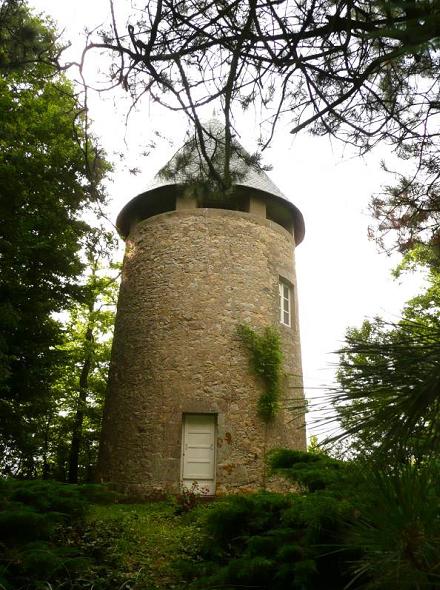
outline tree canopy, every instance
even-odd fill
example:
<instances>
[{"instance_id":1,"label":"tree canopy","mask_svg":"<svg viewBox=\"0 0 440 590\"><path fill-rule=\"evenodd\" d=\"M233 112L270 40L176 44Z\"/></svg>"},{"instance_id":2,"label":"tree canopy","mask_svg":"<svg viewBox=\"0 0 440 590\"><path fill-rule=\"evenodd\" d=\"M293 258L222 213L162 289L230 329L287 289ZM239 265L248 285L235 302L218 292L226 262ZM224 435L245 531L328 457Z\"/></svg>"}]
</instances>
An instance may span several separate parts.
<instances>
[{"instance_id":1,"label":"tree canopy","mask_svg":"<svg viewBox=\"0 0 440 590\"><path fill-rule=\"evenodd\" d=\"M136 10L127 24L118 21L118 3L111 0L113 25L98 41L89 42L88 49L108 49L116 56L111 77L131 93L135 103L145 94L168 109L184 111L194 126L201 158L210 158L204 146L210 134L200 121L208 105L214 105L224 113L225 135L223 139L226 164L216 181L224 190L231 181L227 164L233 151L234 122L240 111L253 105L262 110L261 150L269 144L279 123L289 126L292 134L308 127L313 133L330 135L357 146L363 153L384 139L392 144L401 158L415 158L415 177L406 174L397 185L375 200L373 209L380 221L380 233L398 229L397 245L404 250L416 240L436 240L438 231L438 144L437 121L440 107L438 58L440 31L440 5L432 0L395 0L388 2L377 0L256 0L225 2L197 0L134 2Z\"/></svg>"},{"instance_id":2,"label":"tree canopy","mask_svg":"<svg viewBox=\"0 0 440 590\"><path fill-rule=\"evenodd\" d=\"M28 8L25 0L4 0L0 6L0 70L3 74L25 72L29 77L35 67L37 76L41 76L42 72L41 67L43 63L50 66L56 69L46 69L46 75L57 72L57 64L62 48L58 43L55 30L48 20L46 22L31 13Z\"/></svg>"},{"instance_id":3,"label":"tree canopy","mask_svg":"<svg viewBox=\"0 0 440 590\"><path fill-rule=\"evenodd\" d=\"M438 255L433 249L419 246L406 256L398 272L422 265L429 268L427 287L421 294L413 298L406 304L400 322L393 324L378 318L372 321L365 321L360 328L350 328L347 332L345 346L339 351L340 361L337 377L340 387L335 390L331 396L345 436L351 436L351 447L362 454L383 456L404 461L417 459L422 460L431 455L438 455L440 444L440 409L438 393L440 381L440 322L439 318L440 298L440 277Z\"/></svg>"},{"instance_id":4,"label":"tree canopy","mask_svg":"<svg viewBox=\"0 0 440 590\"><path fill-rule=\"evenodd\" d=\"M58 377L62 354L57 347L62 341L62 329L54 314L63 311L71 298L82 298L78 280L83 266L80 257L82 242L89 228L80 217L85 208L105 200L99 184L107 167L96 143L89 137L82 118L83 107L77 102L71 83L58 71L56 64L59 50L56 33L50 24L32 15L25 3L11 0L2 4L0 15L2 19L0 39L0 216L2 220L0 250L0 431L2 458L7 464L9 454L15 455L12 464L28 457L29 463L23 472L33 473L33 457L42 440L35 433L43 434L39 423L47 414L51 387Z\"/></svg>"}]
</instances>

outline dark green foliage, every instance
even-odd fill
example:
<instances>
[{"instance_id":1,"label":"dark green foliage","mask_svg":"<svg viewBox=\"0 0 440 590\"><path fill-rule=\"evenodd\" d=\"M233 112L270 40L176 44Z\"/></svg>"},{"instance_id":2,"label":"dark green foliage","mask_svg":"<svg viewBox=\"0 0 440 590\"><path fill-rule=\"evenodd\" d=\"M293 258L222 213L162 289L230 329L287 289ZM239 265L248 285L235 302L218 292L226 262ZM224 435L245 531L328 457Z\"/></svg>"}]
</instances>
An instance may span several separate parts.
<instances>
[{"instance_id":1,"label":"dark green foliage","mask_svg":"<svg viewBox=\"0 0 440 590\"><path fill-rule=\"evenodd\" d=\"M282 354L279 334L275 328L269 326L264 329L262 334L257 334L249 325L240 325L237 331L250 352L252 368L257 376L261 377L265 388L258 401L258 414L266 423L271 421L275 416L278 409L282 372Z\"/></svg>"},{"instance_id":2,"label":"dark green foliage","mask_svg":"<svg viewBox=\"0 0 440 590\"><path fill-rule=\"evenodd\" d=\"M339 548L346 534L347 524L354 517L353 505L348 501L340 501L330 495L285 495L264 492L245 496L231 497L221 501L208 512L204 520L207 535L201 550L201 561L193 563L185 572L194 578L193 588L206 588L220 586L233 589L242 586L271 590L294 589L341 589L349 580L348 569L344 562L355 557L355 551Z\"/></svg>"},{"instance_id":3,"label":"dark green foliage","mask_svg":"<svg viewBox=\"0 0 440 590\"><path fill-rule=\"evenodd\" d=\"M173 566L174 559L185 557L192 558L196 555L201 537L199 525L194 518L210 508L205 506L196 507L191 515L175 516L175 506L168 502L152 502L139 505L117 503L122 497L99 485L70 485L55 482L0 480L0 584L7 590L41 589L90 590L109 590L132 588L154 590L185 587Z\"/></svg>"},{"instance_id":4,"label":"dark green foliage","mask_svg":"<svg viewBox=\"0 0 440 590\"><path fill-rule=\"evenodd\" d=\"M76 526L83 520L89 505L86 495L98 494L98 486L88 490L79 486L68 486L55 482L0 480L0 495L1 499L0 510L0 580L6 588L38 587L61 578L70 576L84 568L89 560L71 543L63 543L63 537L66 527Z\"/></svg>"},{"instance_id":5,"label":"dark green foliage","mask_svg":"<svg viewBox=\"0 0 440 590\"><path fill-rule=\"evenodd\" d=\"M201 545L200 561L186 562L184 571L194 588L224 587L234 589L241 585L268 590L294 589L313 590L341 590L346 587L385 590L423 588L433 590L438 587L440 555L440 464L434 461L419 466L415 464L381 470L367 463L356 464L334 460L322 454L311 454L282 450L272 454L271 461L273 469L302 485L302 493L286 495L263 493L228 498L218 502L201 520L207 535Z\"/></svg>"},{"instance_id":6,"label":"dark green foliage","mask_svg":"<svg viewBox=\"0 0 440 590\"><path fill-rule=\"evenodd\" d=\"M83 239L89 228L80 218L86 207L103 200L100 182L107 168L95 143L88 137L81 114L82 108L75 97L72 85L56 68L58 51L55 29L32 14L24 2L7 0L1 5L0 62L0 216L1 220L0 253L0 466L2 473L24 476L48 475L47 462L49 431L57 415L52 388L59 377L66 359L59 347L63 340L62 327L53 314L64 311L72 300L82 297L77 281L82 268L80 253Z\"/></svg>"},{"instance_id":7,"label":"dark green foliage","mask_svg":"<svg viewBox=\"0 0 440 590\"><path fill-rule=\"evenodd\" d=\"M354 464L335 460L322 453L314 454L280 450L271 455L272 468L303 486L303 493L286 495L264 493L228 498L215 505L203 520L207 535L202 547L200 563L186 564L186 575L194 578L193 588L206 588L218 585L233 589L241 585L270 590L286 589L341 590L348 584L350 588L395 589L438 588L439 575L436 569L440 560L440 472L438 462L429 462L422 466L410 465L382 471L368 464Z\"/></svg>"},{"instance_id":8,"label":"dark green foliage","mask_svg":"<svg viewBox=\"0 0 440 590\"><path fill-rule=\"evenodd\" d=\"M50 519L45 515L38 513L32 508L18 505L18 508L12 509L0 513L0 536L3 541L10 543L22 543L48 537L53 528L52 524L56 519Z\"/></svg>"},{"instance_id":9,"label":"dark green foliage","mask_svg":"<svg viewBox=\"0 0 440 590\"><path fill-rule=\"evenodd\" d=\"M404 319L398 325L388 325L380 320L364 323L360 330L352 329L347 335L347 347L341 351L341 360L338 378L342 390L333 394L334 402L346 433L353 436L359 447L370 453L392 453L403 458L414 456L420 457L428 453L437 453L440 448L439 418L440 410L438 391L440 380L440 326L437 322L428 322Z\"/></svg>"},{"instance_id":10,"label":"dark green foliage","mask_svg":"<svg viewBox=\"0 0 440 590\"><path fill-rule=\"evenodd\" d=\"M330 488L341 489L341 485L344 481L348 484L350 480L352 467L348 464L334 459L323 453L309 453L287 449L279 449L271 452L269 456L269 462L273 470L283 476L292 481L300 484L311 492Z\"/></svg>"},{"instance_id":11,"label":"dark green foliage","mask_svg":"<svg viewBox=\"0 0 440 590\"><path fill-rule=\"evenodd\" d=\"M423 292L409 301L404 308L401 320L393 325L377 318L373 321L365 321L359 329L354 328L347 330L346 345L339 351L340 362L337 378L341 387L331 393L333 403L343 428L343 435L351 437L352 449L364 455L372 456L387 463L398 461L423 460L428 455L438 456L440 448L440 398L438 394L440 383L440 279L438 250L419 246L405 258L398 272L421 264L429 270L427 286Z\"/></svg>"},{"instance_id":12,"label":"dark green foliage","mask_svg":"<svg viewBox=\"0 0 440 590\"><path fill-rule=\"evenodd\" d=\"M390 324L378 319L364 322L360 329L351 329L347 332L346 345L340 352L339 382L340 388L331 394L342 428L341 436L350 442L352 455L363 461L351 482L358 487L349 486L355 497L362 498L361 509L346 538L346 545L359 548L359 557L352 567L354 579L364 582L361 587L375 589L435 589L440 585L440 469L438 458L440 439L440 405L438 392L440 383L439 347L440 335L439 313L440 307L440 281L438 248L419 245L406 254L396 273L422 267L428 270L426 290L406 303L400 322Z\"/></svg>"},{"instance_id":13,"label":"dark green foliage","mask_svg":"<svg viewBox=\"0 0 440 590\"><path fill-rule=\"evenodd\" d=\"M25 0L4 0L0 6L0 72L4 74L15 72L30 71L39 64L45 63L55 65L59 50L56 46L55 37L49 23L43 23L41 19L30 14Z\"/></svg>"},{"instance_id":14,"label":"dark green foliage","mask_svg":"<svg viewBox=\"0 0 440 590\"><path fill-rule=\"evenodd\" d=\"M354 577L359 576L368 582L363 587L373 590L412 590L417 589L436 590L440 585L440 465L437 459L421 465L409 464L386 469L368 468L359 480L365 497L368 501L367 507L349 530L346 543L359 548L359 556L352 568Z\"/></svg>"},{"instance_id":15,"label":"dark green foliage","mask_svg":"<svg viewBox=\"0 0 440 590\"><path fill-rule=\"evenodd\" d=\"M109 590L125 587L153 590L177 588L206 589L217 586L234 590L241 586L256 587L262 590L341 590L348 584L354 589L395 590L436 589L438 580L436 567L439 562L439 465L434 463L378 473L364 465L361 469L323 457L317 458L279 452L279 464L292 477L295 470L303 484L310 479L303 474L310 470L334 471L341 479L333 477L320 490L286 495L265 492L225 498L214 503L199 505L183 515L176 515L174 503L153 502L140 505L114 504L115 496L100 486L74 486L49 482L1 481L0 542L3 553L0 563L0 582L7 588L53 588ZM90 507L90 499L102 505Z\"/></svg>"},{"instance_id":16,"label":"dark green foliage","mask_svg":"<svg viewBox=\"0 0 440 590\"><path fill-rule=\"evenodd\" d=\"M270 458L272 468L302 486L303 493L282 495L267 492L226 498L214 505L201 521L206 532L205 540L201 544L201 561L186 565L185 575L194 578L193 588L206 588L218 586L234 589L241 586L273 590L289 589L318 590L340 590L351 580L351 561L358 557L357 545L348 546L346 542L350 524L356 521L364 506L364 500L356 493L355 472L348 464L330 458L323 454L314 454L284 450L273 452Z\"/></svg>"},{"instance_id":17,"label":"dark green foliage","mask_svg":"<svg viewBox=\"0 0 440 590\"><path fill-rule=\"evenodd\" d=\"M106 387L112 340L112 335L117 296L118 282L117 265L111 263L111 257L116 247L116 239L101 227L89 232L84 253L87 264L82 283L82 296L81 301L70 306L64 341L62 347L66 354L66 362L60 379L56 384L59 410L63 410L66 416L64 421L65 433L59 432L54 441L58 454L63 448L65 460L61 461L60 455L56 458L52 455L51 459L60 472L64 470L65 478L70 483L92 480L94 468L96 464L103 403Z\"/></svg>"}]
</instances>

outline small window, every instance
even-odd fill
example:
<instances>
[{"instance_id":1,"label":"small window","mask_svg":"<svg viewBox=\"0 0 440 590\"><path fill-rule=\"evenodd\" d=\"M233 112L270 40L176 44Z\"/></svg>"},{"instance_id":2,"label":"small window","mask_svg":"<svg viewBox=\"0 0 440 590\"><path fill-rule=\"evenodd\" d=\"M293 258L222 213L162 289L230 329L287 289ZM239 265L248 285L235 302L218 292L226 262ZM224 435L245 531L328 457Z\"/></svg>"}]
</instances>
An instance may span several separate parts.
<instances>
[{"instance_id":1,"label":"small window","mask_svg":"<svg viewBox=\"0 0 440 590\"><path fill-rule=\"evenodd\" d=\"M292 290L289 284L282 280L280 280L279 285L279 299L280 319L280 323L290 327L291 325L291 320Z\"/></svg>"},{"instance_id":2,"label":"small window","mask_svg":"<svg viewBox=\"0 0 440 590\"><path fill-rule=\"evenodd\" d=\"M250 200L248 196L239 194L237 195L235 194L229 198L221 199L214 199L204 198L199 201L199 208L212 208L230 210L238 211L243 212L249 212L250 204L249 205Z\"/></svg>"}]
</instances>

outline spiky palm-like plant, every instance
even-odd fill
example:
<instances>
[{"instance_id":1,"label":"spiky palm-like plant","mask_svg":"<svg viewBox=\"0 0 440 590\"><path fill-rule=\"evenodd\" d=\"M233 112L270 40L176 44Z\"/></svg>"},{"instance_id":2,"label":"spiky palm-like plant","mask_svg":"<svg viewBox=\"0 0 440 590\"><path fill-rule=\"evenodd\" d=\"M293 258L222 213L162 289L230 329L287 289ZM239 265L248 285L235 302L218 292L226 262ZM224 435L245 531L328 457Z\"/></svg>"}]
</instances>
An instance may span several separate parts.
<instances>
[{"instance_id":1,"label":"spiky palm-like plant","mask_svg":"<svg viewBox=\"0 0 440 590\"><path fill-rule=\"evenodd\" d=\"M364 490L369 499L368 511L352 525L349 540L349 547L358 549L361 556L353 568L354 575L349 588L358 588L360 580L365 582L360 586L370 590L433 590L440 587L440 462L433 460L421 466L410 464L387 470L368 469L364 475Z\"/></svg>"}]
</instances>

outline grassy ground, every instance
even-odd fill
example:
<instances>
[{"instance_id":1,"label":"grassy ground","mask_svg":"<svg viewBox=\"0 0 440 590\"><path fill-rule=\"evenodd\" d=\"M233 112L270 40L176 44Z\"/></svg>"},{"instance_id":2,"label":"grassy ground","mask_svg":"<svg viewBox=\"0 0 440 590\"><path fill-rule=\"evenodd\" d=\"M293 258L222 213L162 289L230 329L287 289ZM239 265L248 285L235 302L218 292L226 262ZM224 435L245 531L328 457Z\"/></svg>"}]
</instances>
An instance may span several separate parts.
<instances>
[{"instance_id":1,"label":"grassy ground","mask_svg":"<svg viewBox=\"0 0 440 590\"><path fill-rule=\"evenodd\" d=\"M86 531L82 535L82 547L101 564L95 574L100 581L96 586L141 590L168 590L185 588L186 586L173 566L174 562L184 557L196 558L201 541L201 530L193 514L176 515L175 507L169 502L151 502L146 504L126 505L112 505L94 506L89 516ZM196 512L207 510L202 505Z\"/></svg>"}]
</instances>

